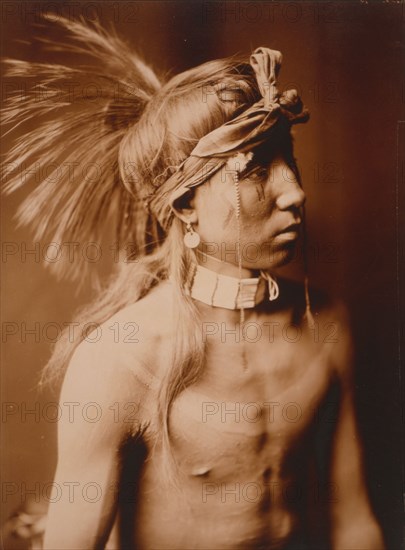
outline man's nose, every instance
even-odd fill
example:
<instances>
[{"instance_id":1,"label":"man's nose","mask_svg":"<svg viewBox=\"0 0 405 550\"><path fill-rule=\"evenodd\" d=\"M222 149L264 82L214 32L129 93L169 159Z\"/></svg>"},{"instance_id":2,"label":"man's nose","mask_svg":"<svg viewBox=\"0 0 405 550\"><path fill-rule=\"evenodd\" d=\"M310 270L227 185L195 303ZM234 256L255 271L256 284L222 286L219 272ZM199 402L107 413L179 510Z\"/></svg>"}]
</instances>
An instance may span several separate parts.
<instances>
[{"instance_id":1,"label":"man's nose","mask_svg":"<svg viewBox=\"0 0 405 550\"><path fill-rule=\"evenodd\" d=\"M275 203L280 210L285 210L293 208L299 208L304 205L306 197L305 193L299 183L296 176L292 170L289 168L283 171L283 180L280 184L280 191Z\"/></svg>"}]
</instances>

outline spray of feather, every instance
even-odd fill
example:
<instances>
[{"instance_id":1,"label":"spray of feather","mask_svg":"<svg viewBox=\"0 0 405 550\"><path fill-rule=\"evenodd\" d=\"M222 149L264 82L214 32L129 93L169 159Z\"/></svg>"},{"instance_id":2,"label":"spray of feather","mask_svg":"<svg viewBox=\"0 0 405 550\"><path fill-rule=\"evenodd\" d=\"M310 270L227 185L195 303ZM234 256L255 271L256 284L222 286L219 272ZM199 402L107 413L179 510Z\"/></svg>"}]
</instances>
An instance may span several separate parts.
<instances>
[{"instance_id":1,"label":"spray of feather","mask_svg":"<svg viewBox=\"0 0 405 550\"><path fill-rule=\"evenodd\" d=\"M129 126L136 124L149 100L161 88L161 82L152 70L112 31L107 32L98 22L87 23L57 18L66 33L66 40L55 44L46 39L41 39L46 49L60 53L64 59L73 60L73 64L37 63L5 58L5 78L21 84L21 88L8 96L2 115L3 127L14 140L14 144L4 157L4 193L11 193L23 186L34 187L17 212L19 225L31 225L35 231L35 241L47 238L56 243L97 242L107 227L118 243L139 243L137 225L146 226L147 221L139 219L148 215L139 197L134 197L121 180L118 167L118 155L119 145ZM76 262L63 261L49 264L56 274L78 279L88 265L79 258Z\"/></svg>"}]
</instances>

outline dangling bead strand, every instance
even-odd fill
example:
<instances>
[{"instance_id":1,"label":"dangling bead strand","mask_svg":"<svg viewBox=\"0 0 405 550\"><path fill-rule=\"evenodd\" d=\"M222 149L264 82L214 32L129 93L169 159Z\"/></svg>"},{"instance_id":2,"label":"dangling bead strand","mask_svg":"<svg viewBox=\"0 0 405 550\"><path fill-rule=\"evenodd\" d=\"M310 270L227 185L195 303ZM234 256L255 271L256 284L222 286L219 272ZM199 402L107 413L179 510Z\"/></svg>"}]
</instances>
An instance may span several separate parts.
<instances>
[{"instance_id":1,"label":"dangling bead strand","mask_svg":"<svg viewBox=\"0 0 405 550\"><path fill-rule=\"evenodd\" d=\"M238 258L239 280L239 290L241 296L242 294L242 265L241 242L241 222L240 218L241 210L241 202L239 184L239 172L235 170L234 177L234 182L236 198L236 208L237 230L237 252ZM244 307L242 303L240 310L240 327L244 323L245 317Z\"/></svg>"},{"instance_id":2,"label":"dangling bead strand","mask_svg":"<svg viewBox=\"0 0 405 550\"><path fill-rule=\"evenodd\" d=\"M303 247L304 255L303 253L304 271L304 283L305 305L305 317L309 328L312 330L315 328L315 323L311 308L311 305L309 291L308 265L307 244L307 238L306 215L305 206L302 207L303 219Z\"/></svg>"}]
</instances>

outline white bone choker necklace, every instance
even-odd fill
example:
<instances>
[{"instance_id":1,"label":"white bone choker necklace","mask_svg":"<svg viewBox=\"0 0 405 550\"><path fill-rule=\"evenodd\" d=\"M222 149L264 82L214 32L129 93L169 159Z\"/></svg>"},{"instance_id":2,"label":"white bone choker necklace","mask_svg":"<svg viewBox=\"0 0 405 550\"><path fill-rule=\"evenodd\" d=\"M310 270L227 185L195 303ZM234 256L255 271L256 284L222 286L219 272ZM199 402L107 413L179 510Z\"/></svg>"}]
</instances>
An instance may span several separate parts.
<instances>
[{"instance_id":1,"label":"white bone choker necklace","mask_svg":"<svg viewBox=\"0 0 405 550\"><path fill-rule=\"evenodd\" d=\"M259 276L255 278L247 278L241 279L227 275L220 274L196 263L194 271L187 288L187 293L194 299L211 306L235 310L253 308L264 300L268 291L268 298L271 302L279 297L279 288L275 279L268 272L261 271Z\"/></svg>"}]
</instances>

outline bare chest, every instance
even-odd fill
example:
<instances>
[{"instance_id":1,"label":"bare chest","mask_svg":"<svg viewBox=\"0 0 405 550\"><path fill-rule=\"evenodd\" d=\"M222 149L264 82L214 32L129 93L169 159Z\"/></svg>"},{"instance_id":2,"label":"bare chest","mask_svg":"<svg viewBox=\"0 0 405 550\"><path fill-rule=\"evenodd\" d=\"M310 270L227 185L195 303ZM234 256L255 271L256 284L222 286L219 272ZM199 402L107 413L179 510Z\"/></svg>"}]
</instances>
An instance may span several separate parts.
<instances>
[{"instance_id":1,"label":"bare chest","mask_svg":"<svg viewBox=\"0 0 405 550\"><path fill-rule=\"evenodd\" d=\"M325 399L331 382L325 354L307 343L294 345L284 342L249 343L230 341L208 347L206 369L200 381L182 392L173 404L170 420L170 428L177 460L186 474L218 481L240 478L251 480L263 475L289 478L298 455L302 453L316 418L318 409Z\"/></svg>"}]
</instances>

